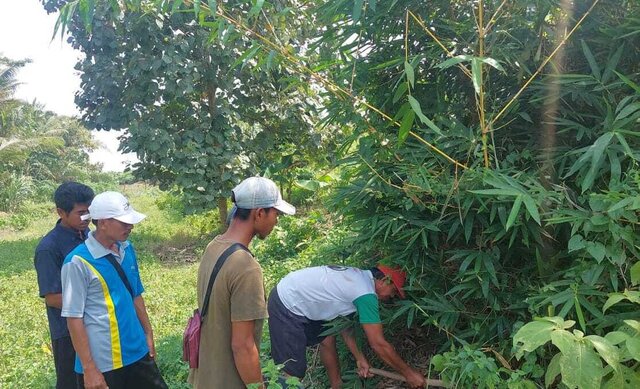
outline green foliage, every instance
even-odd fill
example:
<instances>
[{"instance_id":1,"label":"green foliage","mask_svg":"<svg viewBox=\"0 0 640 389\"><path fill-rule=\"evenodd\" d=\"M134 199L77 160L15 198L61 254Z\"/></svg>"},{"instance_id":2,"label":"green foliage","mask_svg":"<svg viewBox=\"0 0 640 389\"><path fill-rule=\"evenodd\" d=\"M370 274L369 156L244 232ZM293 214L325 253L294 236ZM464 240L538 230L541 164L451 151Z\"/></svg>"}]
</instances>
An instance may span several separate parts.
<instances>
[{"instance_id":1,"label":"green foliage","mask_svg":"<svg viewBox=\"0 0 640 389\"><path fill-rule=\"evenodd\" d=\"M635 346L640 343L640 322L633 320L624 320L624 326L617 330L607 333L604 337L596 335L585 336L583 332L578 330L567 331L576 324L571 320L566 321L559 317L545 317L526 324L514 335L513 344L517 351L515 356L519 358L526 352L532 352L550 341L560 351L551 358L545 377L545 386L550 386L560 374L562 383L569 388L636 388L640 382L636 367L630 367L628 362L640 360L639 349Z\"/></svg>"},{"instance_id":2,"label":"green foliage","mask_svg":"<svg viewBox=\"0 0 640 389\"><path fill-rule=\"evenodd\" d=\"M453 348L449 351L432 357L430 363L434 370L440 374L442 378L456 387L498 388L519 389L533 389L537 387L533 381L523 378L530 375L536 378L542 375L541 369L533 363L524 364L522 369L514 370L507 366L499 366L494 358L488 356L476 346L466 344L459 348Z\"/></svg>"},{"instance_id":3,"label":"green foliage","mask_svg":"<svg viewBox=\"0 0 640 389\"><path fill-rule=\"evenodd\" d=\"M0 177L0 211L9 212L18 210L22 204L29 196L32 193L34 186L30 176L13 174L3 175L5 177Z\"/></svg>"},{"instance_id":4,"label":"green foliage","mask_svg":"<svg viewBox=\"0 0 640 389\"><path fill-rule=\"evenodd\" d=\"M201 102L202 90L197 94L189 52L180 55L182 35L163 43L154 35L159 52L126 49L169 26L190 37L205 30L223 63L241 74L241 85L250 88L265 78L277 80L277 91L303 91L314 96L311 102L301 96L292 110L313 108L322 125L346 137L328 161L339 166L340 177L328 204L342 231L324 262L335 258L344 262L370 265L382 259L407 269L409 298L394 315L396 326L438 328L441 351L450 348L453 336L465 346L447 357L456 361L442 372L461 381L478 377L498 386L513 378L486 355L476 352L486 346L508 351L515 326L535 316L558 317L564 323L576 322L581 330L553 329L558 358L542 347L535 349L542 365L549 365L572 385L589 387L604 379L628 379L630 366L622 364L618 373L604 356L609 346L598 340L635 317L637 310L629 284L638 279L638 217L640 188L638 121L640 117L640 52L637 44L640 16L640 4L635 1L564 2L557 0L531 0L467 2L431 1L428 7L416 0L385 2L336 0L292 3L288 8L277 2L234 2L221 6L199 2L152 2L149 13L159 18L162 27L153 27L157 20L123 18L123 23L106 23L105 9L82 17L93 22L90 38L81 24L69 24L82 46L115 53L116 65L87 58L85 73L93 60L101 76L85 80L102 85L84 96L90 122L132 129L131 148L148 147L149 163L163 157L180 162L178 173L160 164L147 171L160 180L180 175L183 187L196 188L204 182L217 187L202 186L206 195L222 189L229 176L216 181L221 165L234 171L237 153L213 155L214 166L202 166L206 147L224 144L217 136L282 139L266 128L279 128L280 120L262 121L259 130L248 123L270 109L240 111L243 117L196 115L192 102ZM285 166L296 166L314 153L294 154L298 138L286 137L286 142L263 142L283 146L249 155L261 169L272 164L284 182L296 182ZM138 90L118 87L129 68L145 77L145 69L162 69L164 79ZM268 257L307 257L289 247L285 236L282 249L264 250ZM156 113L152 120L124 121L137 114L129 102ZM274 107L286 102L279 93L259 96ZM101 104L128 108L122 116L90 105ZM533 369L523 369L512 379L539 379ZM136 11L140 2L109 2ZM240 101L248 101L232 88L219 88ZM215 172L205 180L195 180L198 170ZM168 153L176 142L187 156ZM129 91L123 104L108 100ZM157 101L175 102L156 112ZM302 171L304 180L313 181L317 175ZM291 129L309 128L302 119ZM258 39L254 31L268 32Z\"/></svg>"},{"instance_id":5,"label":"green foliage","mask_svg":"<svg viewBox=\"0 0 640 389\"><path fill-rule=\"evenodd\" d=\"M290 376L286 378L280 372L284 364L277 365L272 359L268 359L263 365L262 369L262 373L265 380L264 384L267 389L300 388L302 387L298 378ZM260 384L249 384L246 388L255 389L262 387Z\"/></svg>"}]
</instances>

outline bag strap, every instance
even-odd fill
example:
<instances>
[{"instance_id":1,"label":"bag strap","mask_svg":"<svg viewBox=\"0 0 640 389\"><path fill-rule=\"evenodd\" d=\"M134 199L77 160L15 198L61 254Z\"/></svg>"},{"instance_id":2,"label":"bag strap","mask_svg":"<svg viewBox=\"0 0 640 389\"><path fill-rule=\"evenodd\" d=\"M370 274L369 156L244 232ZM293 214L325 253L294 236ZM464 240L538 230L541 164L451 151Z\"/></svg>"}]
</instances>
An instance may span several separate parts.
<instances>
[{"instance_id":1,"label":"bag strap","mask_svg":"<svg viewBox=\"0 0 640 389\"><path fill-rule=\"evenodd\" d=\"M218 259L210 276L203 304L201 311L201 323L203 322L208 310L210 297L211 296L212 288L218 273L228 257L236 251L240 250L244 250L250 253L249 249L243 245L239 243L234 243L223 252Z\"/></svg>"},{"instance_id":2,"label":"bag strap","mask_svg":"<svg viewBox=\"0 0 640 389\"><path fill-rule=\"evenodd\" d=\"M135 297L131 286L128 279L124 273L124 271L122 267L117 261L114 255L109 253L106 257L107 259L115 269L116 270L125 286L131 295L132 299L135 299Z\"/></svg>"}]
</instances>

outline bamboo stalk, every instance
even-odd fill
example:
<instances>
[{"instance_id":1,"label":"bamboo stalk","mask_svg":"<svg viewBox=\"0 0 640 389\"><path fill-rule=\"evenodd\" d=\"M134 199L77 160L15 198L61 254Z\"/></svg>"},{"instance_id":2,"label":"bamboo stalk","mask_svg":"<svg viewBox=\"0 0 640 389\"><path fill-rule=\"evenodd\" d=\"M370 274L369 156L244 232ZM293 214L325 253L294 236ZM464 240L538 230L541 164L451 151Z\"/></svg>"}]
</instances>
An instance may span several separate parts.
<instances>
[{"instance_id":1,"label":"bamboo stalk","mask_svg":"<svg viewBox=\"0 0 640 389\"><path fill-rule=\"evenodd\" d=\"M370 372L377 375L392 379L403 382L407 382L406 381L405 377L397 373L389 372L385 370L374 368L370 368L369 371ZM431 379L425 379L427 387L431 386L448 388L450 386L446 384L441 380Z\"/></svg>"}]
</instances>

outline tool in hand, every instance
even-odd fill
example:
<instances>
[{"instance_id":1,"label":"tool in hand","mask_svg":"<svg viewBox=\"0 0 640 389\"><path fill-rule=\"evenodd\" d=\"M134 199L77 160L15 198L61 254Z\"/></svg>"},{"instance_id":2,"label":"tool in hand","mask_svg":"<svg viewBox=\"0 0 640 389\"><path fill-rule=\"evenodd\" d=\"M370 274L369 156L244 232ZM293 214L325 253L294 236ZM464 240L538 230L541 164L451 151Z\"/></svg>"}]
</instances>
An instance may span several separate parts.
<instances>
[{"instance_id":1,"label":"tool in hand","mask_svg":"<svg viewBox=\"0 0 640 389\"><path fill-rule=\"evenodd\" d=\"M405 377L399 374L375 368L369 368L369 372L381 376L399 381L406 382ZM446 384L441 380L431 379L426 379L427 386L440 387L448 388L450 386Z\"/></svg>"}]
</instances>

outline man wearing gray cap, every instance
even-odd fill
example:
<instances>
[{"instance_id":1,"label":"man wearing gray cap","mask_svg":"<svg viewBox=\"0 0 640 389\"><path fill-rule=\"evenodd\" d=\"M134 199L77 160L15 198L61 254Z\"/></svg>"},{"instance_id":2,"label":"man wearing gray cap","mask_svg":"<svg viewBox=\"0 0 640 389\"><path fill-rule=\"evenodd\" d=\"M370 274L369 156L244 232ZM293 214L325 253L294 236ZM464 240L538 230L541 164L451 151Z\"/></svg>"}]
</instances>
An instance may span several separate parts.
<instances>
[{"instance_id":1,"label":"man wearing gray cap","mask_svg":"<svg viewBox=\"0 0 640 389\"><path fill-rule=\"evenodd\" d=\"M197 285L198 305L202 313L209 280L216 266L219 270L212 287L208 307L208 314L204 317L200 336L199 357L199 367L191 370L189 380L195 389L244 389L249 384L261 384L262 378L259 357L260 338L264 320L268 318L262 269L247 247L255 236L261 239L267 237L277 223L279 213L295 215L295 207L283 200L279 190L273 181L262 177L249 177L231 191L234 207L228 229L209 243L200 264Z\"/></svg>"},{"instance_id":2,"label":"man wearing gray cap","mask_svg":"<svg viewBox=\"0 0 640 389\"><path fill-rule=\"evenodd\" d=\"M132 208L125 196L117 192L105 192L96 196L88 209L89 214L82 216L84 220L92 219L97 229L90 233L86 241L69 253L64 262L61 273L62 283L62 316L67 318L67 323L76 353L75 369L78 388L132 388L167 388L154 361L155 349L152 330L142 295L144 289L140 279L136 255L132 245L127 239L134 225L147 217Z\"/></svg>"}]
</instances>

